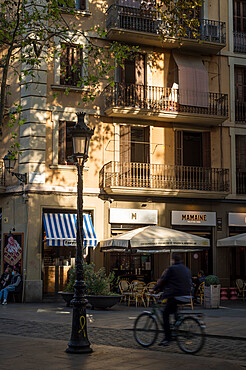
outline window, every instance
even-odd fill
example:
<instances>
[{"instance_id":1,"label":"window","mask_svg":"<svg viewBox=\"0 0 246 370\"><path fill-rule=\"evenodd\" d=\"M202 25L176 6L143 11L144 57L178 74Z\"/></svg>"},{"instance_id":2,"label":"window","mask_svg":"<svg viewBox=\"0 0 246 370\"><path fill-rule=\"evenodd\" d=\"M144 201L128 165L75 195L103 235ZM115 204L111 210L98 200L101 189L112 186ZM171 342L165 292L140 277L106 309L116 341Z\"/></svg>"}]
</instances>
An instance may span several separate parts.
<instances>
[{"instance_id":1,"label":"window","mask_svg":"<svg viewBox=\"0 0 246 370\"><path fill-rule=\"evenodd\" d=\"M236 190L237 194L246 194L246 136L242 135L236 135Z\"/></svg>"},{"instance_id":2,"label":"window","mask_svg":"<svg viewBox=\"0 0 246 370\"><path fill-rule=\"evenodd\" d=\"M61 44L60 71L60 85L76 86L81 87L81 82L83 66L83 49L79 46L72 46L65 44Z\"/></svg>"},{"instance_id":3,"label":"window","mask_svg":"<svg viewBox=\"0 0 246 370\"><path fill-rule=\"evenodd\" d=\"M203 133L188 131L176 131L176 165L185 166L204 167L211 168L211 155L210 136L210 132L203 132Z\"/></svg>"},{"instance_id":4,"label":"window","mask_svg":"<svg viewBox=\"0 0 246 370\"><path fill-rule=\"evenodd\" d=\"M234 3L234 31L242 32L246 32L246 1L244 0L235 0Z\"/></svg>"},{"instance_id":5,"label":"window","mask_svg":"<svg viewBox=\"0 0 246 370\"><path fill-rule=\"evenodd\" d=\"M59 124L58 155L58 164L65 165L69 165L73 164L73 163L70 157L72 156L73 152L72 136L70 132L71 128L74 127L75 123L73 122L60 121Z\"/></svg>"},{"instance_id":6,"label":"window","mask_svg":"<svg viewBox=\"0 0 246 370\"><path fill-rule=\"evenodd\" d=\"M245 114L246 112L246 68L244 67L235 67L235 118L236 122L245 122L246 118Z\"/></svg>"},{"instance_id":7,"label":"window","mask_svg":"<svg viewBox=\"0 0 246 370\"><path fill-rule=\"evenodd\" d=\"M77 9L78 10L86 10L86 0L68 0L66 5L64 4L59 4L60 7L73 8Z\"/></svg>"}]
</instances>

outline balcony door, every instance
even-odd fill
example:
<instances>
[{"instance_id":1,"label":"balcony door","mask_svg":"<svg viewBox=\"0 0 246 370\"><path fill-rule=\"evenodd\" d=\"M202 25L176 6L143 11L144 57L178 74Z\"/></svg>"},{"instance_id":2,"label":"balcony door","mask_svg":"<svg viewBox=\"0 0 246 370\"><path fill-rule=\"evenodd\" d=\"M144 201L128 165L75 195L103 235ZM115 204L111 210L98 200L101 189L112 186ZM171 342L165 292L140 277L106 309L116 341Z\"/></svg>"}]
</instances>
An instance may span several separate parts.
<instances>
[{"instance_id":1,"label":"balcony door","mask_svg":"<svg viewBox=\"0 0 246 370\"><path fill-rule=\"evenodd\" d=\"M144 187L148 187L149 181L149 165L148 167L150 156L149 129L149 127L142 127L126 125L122 125L120 128L120 155L121 177L123 182L122 186Z\"/></svg>"},{"instance_id":2,"label":"balcony door","mask_svg":"<svg viewBox=\"0 0 246 370\"><path fill-rule=\"evenodd\" d=\"M146 76L145 69L146 71L145 54L138 54L132 59L125 60L123 68L120 69L120 81L122 84L124 92L124 105L129 106L143 108L145 105L145 94Z\"/></svg>"},{"instance_id":3,"label":"balcony door","mask_svg":"<svg viewBox=\"0 0 246 370\"><path fill-rule=\"evenodd\" d=\"M245 122L246 118L246 69L245 67L241 67L237 66L239 67L235 67L235 118L236 122Z\"/></svg>"},{"instance_id":4,"label":"balcony door","mask_svg":"<svg viewBox=\"0 0 246 370\"><path fill-rule=\"evenodd\" d=\"M246 194L246 136L242 135L236 135L236 188L237 194Z\"/></svg>"},{"instance_id":5,"label":"balcony door","mask_svg":"<svg viewBox=\"0 0 246 370\"><path fill-rule=\"evenodd\" d=\"M211 179L209 178L210 172L209 170L203 170L203 168L211 168L211 157L210 134L209 132L177 131L176 131L176 184L177 188L186 189L195 189L199 190L208 188L210 186L209 183Z\"/></svg>"}]
</instances>

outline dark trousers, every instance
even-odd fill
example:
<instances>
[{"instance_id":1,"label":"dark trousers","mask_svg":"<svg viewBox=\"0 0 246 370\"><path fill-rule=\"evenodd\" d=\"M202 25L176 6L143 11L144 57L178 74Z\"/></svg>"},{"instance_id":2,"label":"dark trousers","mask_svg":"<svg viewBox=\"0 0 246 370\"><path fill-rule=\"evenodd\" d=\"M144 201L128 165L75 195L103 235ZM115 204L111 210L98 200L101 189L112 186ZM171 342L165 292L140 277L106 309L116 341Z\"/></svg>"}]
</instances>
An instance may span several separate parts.
<instances>
[{"instance_id":1,"label":"dark trousers","mask_svg":"<svg viewBox=\"0 0 246 370\"><path fill-rule=\"evenodd\" d=\"M171 340L171 332L169 318L170 314L175 314L176 317L177 310L177 306L179 302L174 298L172 297L173 298L168 298L166 305L163 311L163 323L164 327L165 339L169 341Z\"/></svg>"}]
</instances>

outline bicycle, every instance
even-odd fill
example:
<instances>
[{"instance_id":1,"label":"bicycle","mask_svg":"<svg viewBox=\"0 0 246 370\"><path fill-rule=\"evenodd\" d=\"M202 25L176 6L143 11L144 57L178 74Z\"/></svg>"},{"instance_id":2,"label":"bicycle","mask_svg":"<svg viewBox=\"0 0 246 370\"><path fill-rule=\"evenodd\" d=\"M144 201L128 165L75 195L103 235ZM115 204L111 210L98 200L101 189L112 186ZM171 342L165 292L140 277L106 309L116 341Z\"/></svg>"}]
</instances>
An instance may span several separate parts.
<instances>
[{"instance_id":1,"label":"bicycle","mask_svg":"<svg viewBox=\"0 0 246 370\"><path fill-rule=\"evenodd\" d=\"M177 319L171 327L172 339L177 341L179 348L184 352L190 354L194 354L200 351L204 345L205 341L205 324L199 318L202 314L196 314L196 317L190 313L181 313L178 307ZM145 311L138 316L134 324L134 336L137 343L144 347L150 347L155 343L160 332L164 333L163 326L162 314L160 306L156 303L155 303L151 311Z\"/></svg>"}]
</instances>

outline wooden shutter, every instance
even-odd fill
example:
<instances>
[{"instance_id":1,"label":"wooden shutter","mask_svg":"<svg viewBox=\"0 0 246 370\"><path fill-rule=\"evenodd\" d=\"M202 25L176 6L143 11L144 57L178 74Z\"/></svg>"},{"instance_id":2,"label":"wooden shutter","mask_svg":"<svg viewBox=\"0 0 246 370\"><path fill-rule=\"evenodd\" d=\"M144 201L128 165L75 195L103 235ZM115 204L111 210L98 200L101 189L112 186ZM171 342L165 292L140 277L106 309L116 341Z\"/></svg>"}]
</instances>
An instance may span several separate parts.
<instances>
[{"instance_id":1,"label":"wooden shutter","mask_svg":"<svg viewBox=\"0 0 246 370\"><path fill-rule=\"evenodd\" d=\"M149 135L150 137L150 131L149 127L144 127L144 144L145 142L144 147L144 163L149 163L150 161L150 145L149 143L150 139Z\"/></svg>"},{"instance_id":2,"label":"wooden shutter","mask_svg":"<svg viewBox=\"0 0 246 370\"><path fill-rule=\"evenodd\" d=\"M67 58L66 56L67 52L67 48L62 45L61 48L60 65L60 83L61 85L65 85L67 83L65 83L67 76L66 72L67 70Z\"/></svg>"},{"instance_id":3,"label":"wooden shutter","mask_svg":"<svg viewBox=\"0 0 246 370\"><path fill-rule=\"evenodd\" d=\"M61 164L65 164L66 160L66 122L64 121L60 121L59 124L59 131L58 136L59 134L58 143L58 163Z\"/></svg>"},{"instance_id":4,"label":"wooden shutter","mask_svg":"<svg viewBox=\"0 0 246 370\"><path fill-rule=\"evenodd\" d=\"M246 136L242 135L236 135L236 169L239 170L246 170Z\"/></svg>"},{"instance_id":5,"label":"wooden shutter","mask_svg":"<svg viewBox=\"0 0 246 370\"><path fill-rule=\"evenodd\" d=\"M145 58L144 54L137 54L136 58L135 59L135 80L136 84L140 85L144 85L145 83Z\"/></svg>"},{"instance_id":6,"label":"wooden shutter","mask_svg":"<svg viewBox=\"0 0 246 370\"><path fill-rule=\"evenodd\" d=\"M211 145L210 136L210 132L203 132L202 135L202 166L208 168L212 167L211 166Z\"/></svg>"},{"instance_id":7,"label":"wooden shutter","mask_svg":"<svg viewBox=\"0 0 246 370\"><path fill-rule=\"evenodd\" d=\"M131 126L129 125L121 125L120 128L120 162L128 162L128 164L131 160Z\"/></svg>"},{"instance_id":8,"label":"wooden shutter","mask_svg":"<svg viewBox=\"0 0 246 370\"><path fill-rule=\"evenodd\" d=\"M236 67L235 70L235 92L236 100L239 101L243 102L244 100L244 68L240 67Z\"/></svg>"},{"instance_id":9,"label":"wooden shutter","mask_svg":"<svg viewBox=\"0 0 246 370\"><path fill-rule=\"evenodd\" d=\"M183 131L179 130L180 131L175 131L175 164L178 165L183 165Z\"/></svg>"}]
</instances>

